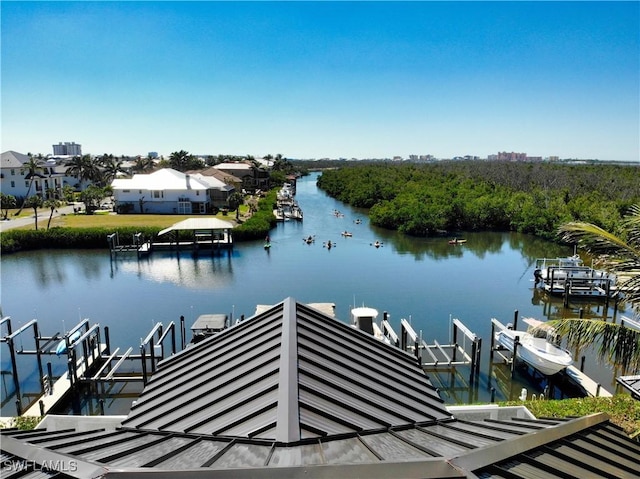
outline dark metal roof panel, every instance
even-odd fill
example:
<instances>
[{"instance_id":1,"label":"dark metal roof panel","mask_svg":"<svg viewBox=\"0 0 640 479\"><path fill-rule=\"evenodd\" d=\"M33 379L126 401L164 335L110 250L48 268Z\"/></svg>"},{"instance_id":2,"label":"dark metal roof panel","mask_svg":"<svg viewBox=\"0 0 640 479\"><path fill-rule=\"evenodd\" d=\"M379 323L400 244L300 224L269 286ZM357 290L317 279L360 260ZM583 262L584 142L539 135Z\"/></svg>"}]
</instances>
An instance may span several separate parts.
<instances>
[{"instance_id":1,"label":"dark metal roof panel","mask_svg":"<svg viewBox=\"0 0 640 479\"><path fill-rule=\"evenodd\" d=\"M76 454L81 455L86 451L90 451L94 449L100 449L104 447L108 447L112 444L124 443L126 441L138 438L142 434L131 431L126 431L120 430L118 431L112 431L101 434L97 434L90 438L82 436L74 440L68 440L64 443L60 444L53 444L50 448L60 452L71 454ZM48 447L46 443L39 442L38 444L44 445L44 447Z\"/></svg>"},{"instance_id":2,"label":"dark metal roof panel","mask_svg":"<svg viewBox=\"0 0 640 479\"><path fill-rule=\"evenodd\" d=\"M379 462L378 457L357 437L355 438L349 438L327 442L322 444L323 448L323 453L325 460L328 464L351 464Z\"/></svg>"},{"instance_id":3,"label":"dark metal roof panel","mask_svg":"<svg viewBox=\"0 0 640 479\"><path fill-rule=\"evenodd\" d=\"M214 462L210 467L217 469L235 468L244 467L259 467L266 466L270 455L271 449L271 445L264 445L245 443L236 443L224 452L219 459Z\"/></svg>"},{"instance_id":4,"label":"dark metal roof panel","mask_svg":"<svg viewBox=\"0 0 640 479\"><path fill-rule=\"evenodd\" d=\"M314 309L289 299L164 361L134 405L122 426L149 430L273 439L288 443L305 438L422 423L451 418L441 398L413 357Z\"/></svg>"},{"instance_id":5,"label":"dark metal roof panel","mask_svg":"<svg viewBox=\"0 0 640 479\"><path fill-rule=\"evenodd\" d=\"M627 478L640 477L640 468L637 459L640 452L640 445L632 440L610 423L602 422L601 415L578 419L559 429L553 428L530 435L525 440L532 443L533 447L516 454L502 452L503 458L499 458L492 452L485 452L485 458L490 462L495 456L495 461L472 470L479 478L492 478L513 477L512 474L525 478L556 477L604 477ZM620 449L618 455L605 447L592 446L602 435L609 435ZM506 448L512 448L513 444L506 444ZM592 424L585 428L580 424ZM565 430L570 434L562 434Z\"/></svg>"},{"instance_id":6,"label":"dark metal roof panel","mask_svg":"<svg viewBox=\"0 0 640 479\"><path fill-rule=\"evenodd\" d=\"M162 460L155 463L155 467L162 469L173 470L178 470L202 467L210 463L217 454L230 444L228 442L203 439L192 443L191 447L178 451Z\"/></svg>"},{"instance_id":7,"label":"dark metal roof panel","mask_svg":"<svg viewBox=\"0 0 640 479\"><path fill-rule=\"evenodd\" d=\"M493 445L499 442L499 438L495 437L491 438L486 435L483 436L476 434L469 430L450 428L439 425L422 426L421 429L426 432L449 442L457 443L466 448L471 449L486 446Z\"/></svg>"},{"instance_id":8,"label":"dark metal roof panel","mask_svg":"<svg viewBox=\"0 0 640 479\"><path fill-rule=\"evenodd\" d=\"M151 444L147 442L148 447L141 450L137 450L130 454L125 455L109 462L110 466L121 467L140 467L154 462L158 459L169 455L174 451L194 443L194 438L178 437L170 437L163 441Z\"/></svg>"},{"instance_id":9,"label":"dark metal roof panel","mask_svg":"<svg viewBox=\"0 0 640 479\"><path fill-rule=\"evenodd\" d=\"M424 459L429 456L426 452L415 447L398 436L386 433L382 433L363 436L360 438L371 450L376 451L376 455L383 461L385 460L402 461L402 462L420 459Z\"/></svg>"},{"instance_id":10,"label":"dark metal roof panel","mask_svg":"<svg viewBox=\"0 0 640 479\"><path fill-rule=\"evenodd\" d=\"M469 448L457 443L449 442L445 441L438 437L427 433L419 428L414 429L409 429L398 431L397 434L406 440L419 447L430 455L435 457L439 456L446 457L450 457L461 454L469 450Z\"/></svg>"}]
</instances>

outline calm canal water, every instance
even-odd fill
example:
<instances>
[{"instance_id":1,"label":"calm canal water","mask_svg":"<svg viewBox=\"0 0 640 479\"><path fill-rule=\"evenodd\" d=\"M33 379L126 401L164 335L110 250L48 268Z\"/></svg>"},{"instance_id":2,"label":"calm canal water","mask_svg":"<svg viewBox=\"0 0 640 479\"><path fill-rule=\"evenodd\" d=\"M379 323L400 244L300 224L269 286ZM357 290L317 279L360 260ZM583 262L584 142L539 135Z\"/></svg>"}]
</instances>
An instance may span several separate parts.
<instances>
[{"instance_id":1,"label":"calm canal water","mask_svg":"<svg viewBox=\"0 0 640 479\"><path fill-rule=\"evenodd\" d=\"M518 397L521 386L536 394L543 385L531 384L525 375L507 386L498 380L503 368L489 364L491 317L508 324L518 309L520 317L530 316L540 319L573 314L582 307L588 316L614 315L612 308L606 312L601 304L576 303L572 312L563 309L561 302L538 297L533 288L533 265L536 258L570 255L572 250L531 236L512 233L476 233L464 235L468 243L451 247L445 238L412 238L370 226L364 212L335 201L316 188L317 173L299 180L296 198L304 212L304 222L282 222L271 232L271 250L264 250L262 241L238 244L230 254L193 256L190 252L154 252L150 257L139 260L134 256L122 256L111 260L108 251L40 251L2 256L2 313L11 317L14 330L36 317L43 336L68 330L82 318L109 328L112 347L139 349L140 343L157 321L167 325L185 315L187 329L200 314L211 313L252 316L258 304L275 304L290 296L301 302L334 302L337 319L348 321L351 307L364 305L388 312L395 331L400 332L400 318L407 318L428 343L449 344L452 317L460 319L470 330L484 339L480 379L471 390L465 383L466 372L462 371L461 378L445 372L429 374L449 404L490 400L492 386L496 400ZM15 409L7 345L2 344L2 415L12 415ZM34 357L20 358L22 391L38 391L38 374ZM614 372L597 365L587 352L586 371L611 392L615 389ZM130 400L124 406L110 400L107 412L126 413ZM64 371L64 364L53 358L55 372ZM316 242L307 245L302 238L315 234ZM322 245L329 240L337 244L329 250ZM353 237L342 237L341 231L353 232ZM376 241L383 242L379 249L371 245Z\"/></svg>"}]
</instances>

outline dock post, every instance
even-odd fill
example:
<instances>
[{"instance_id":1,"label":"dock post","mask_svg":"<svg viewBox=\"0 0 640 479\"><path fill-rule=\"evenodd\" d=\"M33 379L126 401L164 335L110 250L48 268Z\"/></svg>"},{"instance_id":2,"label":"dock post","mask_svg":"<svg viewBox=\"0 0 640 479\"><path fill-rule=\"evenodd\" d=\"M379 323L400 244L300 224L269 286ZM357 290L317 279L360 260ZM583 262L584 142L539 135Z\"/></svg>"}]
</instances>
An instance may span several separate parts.
<instances>
[{"instance_id":1,"label":"dock post","mask_svg":"<svg viewBox=\"0 0 640 479\"><path fill-rule=\"evenodd\" d=\"M516 358L519 342L520 337L516 336L514 341L513 354L511 362L511 377L513 378L515 374Z\"/></svg>"},{"instance_id":2,"label":"dock post","mask_svg":"<svg viewBox=\"0 0 640 479\"><path fill-rule=\"evenodd\" d=\"M495 387L491 387L490 392L491 390L491 397L490 401L491 403L495 403L495 395L496 391Z\"/></svg>"},{"instance_id":3,"label":"dock post","mask_svg":"<svg viewBox=\"0 0 640 479\"><path fill-rule=\"evenodd\" d=\"M584 317L584 310L585 309L581 308L579 310L579 319L583 319Z\"/></svg>"},{"instance_id":4,"label":"dock post","mask_svg":"<svg viewBox=\"0 0 640 479\"><path fill-rule=\"evenodd\" d=\"M145 349L144 345L141 345L140 348L142 371L143 384L146 386L147 382L147 373L146 358Z\"/></svg>"},{"instance_id":5,"label":"dock post","mask_svg":"<svg viewBox=\"0 0 640 479\"><path fill-rule=\"evenodd\" d=\"M457 341L457 334L458 330L457 326L454 322L452 326L453 330L452 334L453 350L452 361L456 361L457 351L458 346ZM473 358L472 361L473 363ZM473 371L473 366L472 369Z\"/></svg>"},{"instance_id":6,"label":"dock post","mask_svg":"<svg viewBox=\"0 0 640 479\"><path fill-rule=\"evenodd\" d=\"M494 343L495 341L495 325L493 321L492 320L491 327L491 340L490 357L490 361L493 362L495 345Z\"/></svg>"},{"instance_id":7,"label":"dock post","mask_svg":"<svg viewBox=\"0 0 640 479\"><path fill-rule=\"evenodd\" d=\"M44 402L43 400L39 400L39 406L40 414L42 417L45 416L45 409Z\"/></svg>"},{"instance_id":8,"label":"dock post","mask_svg":"<svg viewBox=\"0 0 640 479\"><path fill-rule=\"evenodd\" d=\"M407 349L407 333L406 329L402 323L401 324L401 349L404 351L408 350Z\"/></svg>"},{"instance_id":9,"label":"dock post","mask_svg":"<svg viewBox=\"0 0 640 479\"><path fill-rule=\"evenodd\" d=\"M477 343L477 347L476 352L477 355L475 363L475 372L476 378L479 376L480 370L481 355L482 345L482 338L476 338Z\"/></svg>"},{"instance_id":10,"label":"dock post","mask_svg":"<svg viewBox=\"0 0 640 479\"><path fill-rule=\"evenodd\" d=\"M472 344L471 359L471 372L469 380L471 384L474 384L475 380L476 365L477 353L477 344L475 340L474 340ZM455 359L455 354L454 357Z\"/></svg>"},{"instance_id":11,"label":"dock post","mask_svg":"<svg viewBox=\"0 0 640 479\"><path fill-rule=\"evenodd\" d=\"M564 286L563 303L563 304L566 309L569 305L569 282L568 278L565 282Z\"/></svg>"},{"instance_id":12,"label":"dock post","mask_svg":"<svg viewBox=\"0 0 640 479\"><path fill-rule=\"evenodd\" d=\"M53 394L53 379L52 366L51 362L47 362L48 381L49 385L48 386L49 394Z\"/></svg>"},{"instance_id":13,"label":"dock post","mask_svg":"<svg viewBox=\"0 0 640 479\"><path fill-rule=\"evenodd\" d=\"M16 363L15 348L13 338L7 338L7 342L10 352L10 356L12 368L12 374L17 401L19 403L21 403L20 384L18 376L17 361ZM20 415L20 412L17 414Z\"/></svg>"},{"instance_id":14,"label":"dock post","mask_svg":"<svg viewBox=\"0 0 640 479\"><path fill-rule=\"evenodd\" d=\"M581 372L584 372L585 363L586 357L584 354L581 358L581 362L580 369Z\"/></svg>"},{"instance_id":15,"label":"dock post","mask_svg":"<svg viewBox=\"0 0 640 479\"><path fill-rule=\"evenodd\" d=\"M108 357L110 354L110 346L109 327L105 325L104 330L105 339L106 349L105 353Z\"/></svg>"},{"instance_id":16,"label":"dock post","mask_svg":"<svg viewBox=\"0 0 640 479\"><path fill-rule=\"evenodd\" d=\"M172 321L171 328L171 340L172 354L176 354L176 344L175 329L175 325Z\"/></svg>"},{"instance_id":17,"label":"dock post","mask_svg":"<svg viewBox=\"0 0 640 479\"><path fill-rule=\"evenodd\" d=\"M184 350L185 346L185 319L183 315L181 315L180 318L180 322L181 342L181 350Z\"/></svg>"},{"instance_id":18,"label":"dock post","mask_svg":"<svg viewBox=\"0 0 640 479\"><path fill-rule=\"evenodd\" d=\"M516 330L517 330L517 325L519 313L520 312L516 309L514 312L513 329Z\"/></svg>"},{"instance_id":19,"label":"dock post","mask_svg":"<svg viewBox=\"0 0 640 479\"><path fill-rule=\"evenodd\" d=\"M44 393L45 389L44 378L44 373L42 365L42 356L40 348L40 336L38 328L37 322L33 324L34 330L34 336L36 348L36 352L38 367L39 372L42 391Z\"/></svg>"}]
</instances>

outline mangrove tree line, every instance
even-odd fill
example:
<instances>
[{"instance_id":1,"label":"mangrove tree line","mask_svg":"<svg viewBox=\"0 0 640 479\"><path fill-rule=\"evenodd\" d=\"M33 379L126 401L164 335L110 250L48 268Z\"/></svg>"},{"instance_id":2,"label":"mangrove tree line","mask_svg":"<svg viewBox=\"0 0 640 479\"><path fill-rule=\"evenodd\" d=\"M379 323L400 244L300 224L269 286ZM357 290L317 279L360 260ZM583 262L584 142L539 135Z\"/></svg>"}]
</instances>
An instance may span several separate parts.
<instances>
[{"instance_id":1,"label":"mangrove tree line","mask_svg":"<svg viewBox=\"0 0 640 479\"><path fill-rule=\"evenodd\" d=\"M530 233L547 238L554 237L559 226L570 221L580 221L594 224L615 232L631 206L640 202L640 167L603 164L584 165L520 162L474 161L445 161L425 164L385 162L381 163L353 164L322 172L317 185L331 196L355 207L369 208L369 216L372 224L416 236L430 236L447 232L488 230Z\"/></svg>"}]
</instances>

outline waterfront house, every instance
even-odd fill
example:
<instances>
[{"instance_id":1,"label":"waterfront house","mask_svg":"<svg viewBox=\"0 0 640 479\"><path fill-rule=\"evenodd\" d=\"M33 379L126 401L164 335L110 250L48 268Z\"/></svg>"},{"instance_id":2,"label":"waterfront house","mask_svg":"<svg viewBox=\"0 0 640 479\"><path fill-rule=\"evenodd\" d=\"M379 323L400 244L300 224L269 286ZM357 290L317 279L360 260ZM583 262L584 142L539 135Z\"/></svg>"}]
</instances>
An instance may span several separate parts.
<instances>
[{"instance_id":1,"label":"waterfront house","mask_svg":"<svg viewBox=\"0 0 640 479\"><path fill-rule=\"evenodd\" d=\"M637 477L640 446L608 421L606 414L567 419L536 419L523 407L500 408L494 405L447 408L414 356L290 297L162 361L126 417L47 416L35 431L0 430L4 473L9 467L38 473L48 464L59 468L57 478L157 478L179 477L200 478L361 477L374 478Z\"/></svg>"},{"instance_id":2,"label":"waterfront house","mask_svg":"<svg viewBox=\"0 0 640 479\"><path fill-rule=\"evenodd\" d=\"M215 165L214 168L234 176L240 180L242 184L242 189L248 192L252 193L258 190L265 191L269 189L270 181L270 175L268 170L258 167L250 162L228 162Z\"/></svg>"},{"instance_id":3,"label":"waterfront house","mask_svg":"<svg viewBox=\"0 0 640 479\"><path fill-rule=\"evenodd\" d=\"M229 195L234 191L233 187L222 182L212 177L205 177L199 174L188 174L169 168L164 168L149 174L137 174L130 178L115 179L111 185L113 193L116 211L120 213L180 214L207 214L213 212L215 208L226 206Z\"/></svg>"},{"instance_id":4,"label":"waterfront house","mask_svg":"<svg viewBox=\"0 0 640 479\"><path fill-rule=\"evenodd\" d=\"M20 202L26 196L39 195L46 199L47 190L61 191L62 187L69 184L70 180L65 174L66 168L57 164L56 160L38 160L41 168L35 174L33 178L33 184L29 190L32 179L26 166L30 160L29 156L15 151L10 151L2 152L0 159L0 190L5 194L15 196Z\"/></svg>"}]
</instances>

